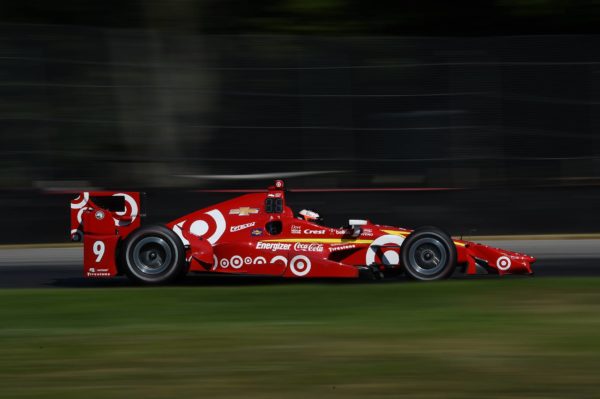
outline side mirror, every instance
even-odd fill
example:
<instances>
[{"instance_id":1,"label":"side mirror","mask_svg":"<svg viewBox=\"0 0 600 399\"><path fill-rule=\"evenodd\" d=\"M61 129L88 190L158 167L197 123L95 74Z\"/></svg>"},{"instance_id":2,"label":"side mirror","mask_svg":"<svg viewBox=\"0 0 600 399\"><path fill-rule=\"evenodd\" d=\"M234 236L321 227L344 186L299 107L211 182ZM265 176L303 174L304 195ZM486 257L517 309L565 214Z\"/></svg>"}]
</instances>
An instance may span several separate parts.
<instances>
[{"instance_id":1,"label":"side mirror","mask_svg":"<svg viewBox=\"0 0 600 399\"><path fill-rule=\"evenodd\" d=\"M352 230L351 237L354 238L358 238L362 233L362 228L359 226L351 226Z\"/></svg>"},{"instance_id":2,"label":"side mirror","mask_svg":"<svg viewBox=\"0 0 600 399\"><path fill-rule=\"evenodd\" d=\"M348 225L353 226L361 226L369 224L367 220L357 219L350 219L348 223Z\"/></svg>"},{"instance_id":3,"label":"side mirror","mask_svg":"<svg viewBox=\"0 0 600 399\"><path fill-rule=\"evenodd\" d=\"M351 229L352 229L351 238L355 238L359 237L362 233L362 227L359 226L367 225L369 223L365 220L357 219L350 219L348 223Z\"/></svg>"}]
</instances>

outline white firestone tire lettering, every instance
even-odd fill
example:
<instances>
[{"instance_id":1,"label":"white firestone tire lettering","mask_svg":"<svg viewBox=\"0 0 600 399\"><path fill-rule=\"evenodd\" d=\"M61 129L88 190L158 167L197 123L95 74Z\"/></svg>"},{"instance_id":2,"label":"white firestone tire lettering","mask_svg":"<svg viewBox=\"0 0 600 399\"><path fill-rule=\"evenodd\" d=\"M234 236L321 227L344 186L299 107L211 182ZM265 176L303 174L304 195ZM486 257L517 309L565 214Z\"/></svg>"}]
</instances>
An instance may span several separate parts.
<instances>
[{"instance_id":1,"label":"white firestone tire lettering","mask_svg":"<svg viewBox=\"0 0 600 399\"><path fill-rule=\"evenodd\" d=\"M510 258L506 256L502 256L497 259L496 264L497 268L502 271L506 271L507 270L511 267L512 263Z\"/></svg>"},{"instance_id":2,"label":"white firestone tire lettering","mask_svg":"<svg viewBox=\"0 0 600 399\"><path fill-rule=\"evenodd\" d=\"M306 256L302 255L296 255L290 262L289 268L291 272L296 276L301 277L306 276L310 272L311 268L311 263L310 259Z\"/></svg>"}]
</instances>

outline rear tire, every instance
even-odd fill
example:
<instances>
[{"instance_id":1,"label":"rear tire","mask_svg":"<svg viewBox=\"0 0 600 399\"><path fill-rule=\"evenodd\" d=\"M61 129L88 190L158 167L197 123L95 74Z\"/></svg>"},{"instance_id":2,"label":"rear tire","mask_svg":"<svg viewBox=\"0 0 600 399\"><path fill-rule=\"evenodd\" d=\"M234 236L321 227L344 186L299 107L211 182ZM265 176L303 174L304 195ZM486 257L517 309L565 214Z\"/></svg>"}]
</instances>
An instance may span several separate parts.
<instances>
[{"instance_id":1,"label":"rear tire","mask_svg":"<svg viewBox=\"0 0 600 399\"><path fill-rule=\"evenodd\" d=\"M125 241L122 248L122 264L125 274L133 281L145 284L165 284L171 282L184 275L187 271L187 265L185 259L185 249L181 240L173 231L163 226L147 226L134 231Z\"/></svg>"},{"instance_id":2,"label":"rear tire","mask_svg":"<svg viewBox=\"0 0 600 399\"><path fill-rule=\"evenodd\" d=\"M456 265L456 248L451 238L447 233L440 229L435 227L422 227L413 231L406 239L403 243L401 249L401 261L406 275L413 279L424 281L430 281L444 279L452 275Z\"/></svg>"}]
</instances>

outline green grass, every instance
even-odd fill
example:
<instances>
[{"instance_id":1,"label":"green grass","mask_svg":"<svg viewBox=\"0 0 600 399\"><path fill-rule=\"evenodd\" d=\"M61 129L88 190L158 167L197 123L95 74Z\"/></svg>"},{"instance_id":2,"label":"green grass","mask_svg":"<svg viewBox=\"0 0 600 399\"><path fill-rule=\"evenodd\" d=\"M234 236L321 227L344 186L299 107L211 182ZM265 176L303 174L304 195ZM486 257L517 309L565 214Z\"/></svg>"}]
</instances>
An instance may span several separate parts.
<instances>
[{"instance_id":1,"label":"green grass","mask_svg":"<svg viewBox=\"0 0 600 399\"><path fill-rule=\"evenodd\" d=\"M600 279L537 279L533 278L443 282L426 284L303 284L236 287L183 287L161 288L0 290L0 397L5 398L290 398L466 398L551 398L564 397L591 398L600 396Z\"/></svg>"}]
</instances>

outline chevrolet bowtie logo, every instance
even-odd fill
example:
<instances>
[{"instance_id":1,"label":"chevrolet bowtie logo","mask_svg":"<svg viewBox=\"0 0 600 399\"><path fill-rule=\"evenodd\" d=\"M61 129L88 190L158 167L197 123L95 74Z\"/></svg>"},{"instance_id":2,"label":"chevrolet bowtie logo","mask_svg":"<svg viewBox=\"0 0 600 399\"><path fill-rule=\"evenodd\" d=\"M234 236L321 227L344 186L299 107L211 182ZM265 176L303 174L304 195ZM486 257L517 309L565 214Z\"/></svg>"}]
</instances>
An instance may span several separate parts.
<instances>
[{"instance_id":1,"label":"chevrolet bowtie logo","mask_svg":"<svg viewBox=\"0 0 600 399\"><path fill-rule=\"evenodd\" d=\"M251 214L256 214L260 211L259 210L258 208L245 207L241 207L237 209L231 209L228 214L243 216L247 216Z\"/></svg>"}]
</instances>

